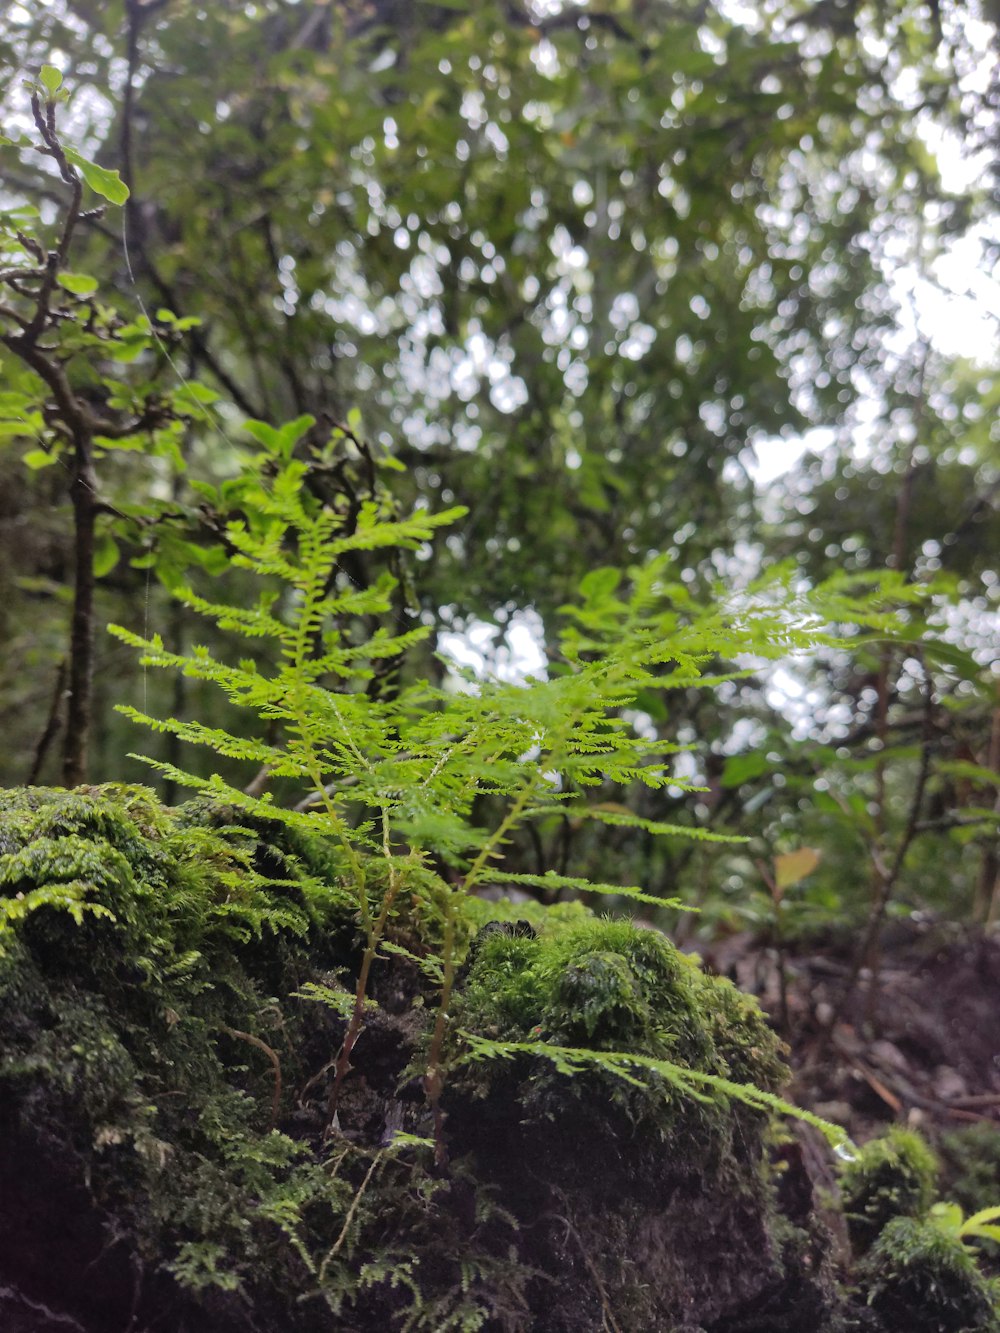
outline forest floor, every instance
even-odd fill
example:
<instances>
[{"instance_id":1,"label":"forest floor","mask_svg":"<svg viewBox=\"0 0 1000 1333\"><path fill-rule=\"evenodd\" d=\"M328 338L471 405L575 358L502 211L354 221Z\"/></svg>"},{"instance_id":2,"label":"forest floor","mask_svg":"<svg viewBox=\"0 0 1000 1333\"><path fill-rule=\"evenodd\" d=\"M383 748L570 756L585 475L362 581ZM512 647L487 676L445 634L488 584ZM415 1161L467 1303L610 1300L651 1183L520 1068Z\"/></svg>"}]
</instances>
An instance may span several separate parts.
<instances>
[{"instance_id":1,"label":"forest floor","mask_svg":"<svg viewBox=\"0 0 1000 1333\"><path fill-rule=\"evenodd\" d=\"M813 948L790 949L784 957L784 995L778 954L749 935L735 935L704 950L704 963L758 997L790 1049L789 1060L794 1071L793 1101L843 1125L856 1141L865 1141L889 1123L902 1122L936 1136L964 1126L986 1123L1000 1128L1000 941L938 923L915 921L892 923L886 931L876 976L865 970L846 1000L855 939L826 939Z\"/></svg>"}]
</instances>

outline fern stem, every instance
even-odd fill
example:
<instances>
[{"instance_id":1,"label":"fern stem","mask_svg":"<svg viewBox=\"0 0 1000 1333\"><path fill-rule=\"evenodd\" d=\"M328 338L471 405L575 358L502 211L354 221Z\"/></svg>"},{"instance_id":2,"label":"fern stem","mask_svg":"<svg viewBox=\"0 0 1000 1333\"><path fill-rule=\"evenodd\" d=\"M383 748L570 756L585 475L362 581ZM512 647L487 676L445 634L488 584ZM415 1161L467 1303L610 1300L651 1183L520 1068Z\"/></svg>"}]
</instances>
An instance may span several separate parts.
<instances>
[{"instance_id":1,"label":"fern stem","mask_svg":"<svg viewBox=\"0 0 1000 1333\"><path fill-rule=\"evenodd\" d=\"M389 886L383 898L378 917L370 924L366 946L363 954L355 991L355 1001L341 1048L335 1066L334 1083L330 1099L330 1114L332 1118L336 1111L343 1081L350 1069L350 1056L364 1026L363 1017L370 973L394 901L401 885L397 875L391 877Z\"/></svg>"},{"instance_id":2,"label":"fern stem","mask_svg":"<svg viewBox=\"0 0 1000 1333\"><path fill-rule=\"evenodd\" d=\"M447 1153L444 1141L444 1114L439 1103L444 1084L443 1073L443 1050L455 973L454 961L456 901L473 887L482 871L506 836L519 822L537 789L541 760L539 755L539 761L500 823L487 840L465 875L461 886L447 900L442 954L443 966L443 979L424 1081L425 1094L433 1112L435 1137L435 1159L440 1168L447 1166ZM561 733L548 748L550 758L565 739Z\"/></svg>"},{"instance_id":3,"label":"fern stem","mask_svg":"<svg viewBox=\"0 0 1000 1333\"><path fill-rule=\"evenodd\" d=\"M501 822L487 840L463 879L460 892L466 893L478 882L478 878L486 864L493 856L505 837L519 822L537 788L537 775L533 772Z\"/></svg>"},{"instance_id":4,"label":"fern stem","mask_svg":"<svg viewBox=\"0 0 1000 1333\"><path fill-rule=\"evenodd\" d=\"M326 1273L330 1263L334 1260L346 1241L350 1228L364 1195L379 1167L385 1154L385 1149L377 1152L352 1200L343 1224L341 1232L319 1267L318 1278L321 1283L325 1280Z\"/></svg>"},{"instance_id":5,"label":"fern stem","mask_svg":"<svg viewBox=\"0 0 1000 1333\"><path fill-rule=\"evenodd\" d=\"M428 1059L428 1065L424 1080L424 1091L433 1114L434 1124L435 1159L438 1166L444 1168L447 1164L447 1152L444 1139L444 1126L445 1116L440 1105L440 1097L443 1090L443 1069L442 1054L455 973L454 961L456 893L447 899L442 953L443 957L443 980Z\"/></svg>"}]
</instances>

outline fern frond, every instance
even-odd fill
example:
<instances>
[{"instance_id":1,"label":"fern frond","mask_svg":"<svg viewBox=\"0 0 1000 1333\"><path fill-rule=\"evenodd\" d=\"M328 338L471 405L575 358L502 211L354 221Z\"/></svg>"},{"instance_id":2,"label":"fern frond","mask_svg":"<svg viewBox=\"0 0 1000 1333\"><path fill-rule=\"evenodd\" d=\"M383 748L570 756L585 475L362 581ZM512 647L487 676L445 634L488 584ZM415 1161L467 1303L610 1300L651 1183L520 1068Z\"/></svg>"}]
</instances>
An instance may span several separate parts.
<instances>
[{"instance_id":1,"label":"fern frond","mask_svg":"<svg viewBox=\"0 0 1000 1333\"><path fill-rule=\"evenodd\" d=\"M462 1030L458 1033L469 1049L457 1060L459 1064L491 1059L510 1059L520 1056L537 1057L551 1062L559 1073L572 1076L588 1070L599 1070L636 1087L649 1087L649 1080L641 1078L637 1070L658 1077L685 1097L706 1102L721 1099L736 1100L755 1110L795 1118L816 1128L835 1150L850 1149L850 1139L842 1128L754 1084L742 1084L718 1075L654 1057L630 1053L561 1046L540 1041L525 1042L499 1041Z\"/></svg>"},{"instance_id":2,"label":"fern frond","mask_svg":"<svg viewBox=\"0 0 1000 1333\"><path fill-rule=\"evenodd\" d=\"M697 911L675 897L665 898L649 894L638 887L594 882L582 877L564 876L551 871L540 875L504 872L500 882L546 889L571 889L576 892L614 896L667 909L686 911Z\"/></svg>"},{"instance_id":3,"label":"fern frond","mask_svg":"<svg viewBox=\"0 0 1000 1333\"><path fill-rule=\"evenodd\" d=\"M605 808L595 805L558 806L546 804L532 807L525 811L525 817L536 817L557 814L573 819L592 820L609 825L640 829L655 836L674 836L708 842L735 844L743 844L749 841L748 837L718 833L695 825L689 826L647 819L623 810Z\"/></svg>"},{"instance_id":4,"label":"fern frond","mask_svg":"<svg viewBox=\"0 0 1000 1333\"><path fill-rule=\"evenodd\" d=\"M146 714L130 705L122 705L119 710L124 716L157 732L166 732L187 743L205 746L223 756L260 764L277 765L285 758L285 752L282 748L249 738L236 737L222 729L209 727L197 722L185 722L174 718L158 719Z\"/></svg>"}]
</instances>

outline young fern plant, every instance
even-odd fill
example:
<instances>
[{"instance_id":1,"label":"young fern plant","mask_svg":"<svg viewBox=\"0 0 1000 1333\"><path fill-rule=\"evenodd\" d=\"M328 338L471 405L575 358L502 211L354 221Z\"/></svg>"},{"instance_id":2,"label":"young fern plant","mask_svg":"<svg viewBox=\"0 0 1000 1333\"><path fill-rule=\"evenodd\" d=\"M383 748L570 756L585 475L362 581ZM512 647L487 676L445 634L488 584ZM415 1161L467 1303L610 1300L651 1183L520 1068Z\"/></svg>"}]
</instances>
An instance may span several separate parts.
<instances>
[{"instance_id":1,"label":"young fern plant","mask_svg":"<svg viewBox=\"0 0 1000 1333\"><path fill-rule=\"evenodd\" d=\"M353 995L340 997L346 1031L335 1062L332 1112L351 1065L351 1054L364 1025L372 969L381 951L401 951L385 935L402 897L439 930L440 956L417 961L440 985L423 1086L435 1118L438 1159L445 1160L441 1098L450 1009L468 894L495 878L509 839L527 822L557 815L631 827L652 835L735 841L722 834L636 815L590 797L605 783L696 789L671 772L670 757L681 747L639 736L627 712L645 692L710 685L748 673L705 674L712 664L749 654L770 659L834 641L824 627L838 619L884 631L892 624L886 601L912 595L874 582L864 595L836 584L808 592L794 590L790 571L700 609L659 558L629 571L628 591L618 570L594 570L582 583L580 604L564 608L566 624L549 676L521 685L490 680L456 690L418 681L380 692L369 687L385 662L399 659L431 632L426 626L397 633L392 626L395 579L386 569L365 588L352 581L344 564L361 552L389 557L418 548L465 511L398 513L391 499L372 486L370 499L350 507L316 496L307 483L309 464L293 455L313 421L306 416L279 430L251 422L260 450L235 494L241 514L224 528L232 565L260 577L265 587L252 607L212 601L188 586L177 594L185 605L230 634L261 644L275 663L267 670L251 658L227 664L203 646L181 654L116 625L110 632L143 652L142 662L210 682L265 723L268 740L243 737L196 721L154 718L130 706L120 709L134 720L230 759L266 767L272 778L290 780L308 795L290 808L212 775L207 779L155 760L146 760L173 780L243 811L336 840L364 939ZM647 1070L698 1096L742 1099L750 1106L803 1115L770 1093L661 1061ZM594 883L583 876L500 872L507 883L590 893L678 908L681 902L648 896L639 886ZM643 1059L533 1043L531 1049L571 1071L596 1060L614 1076L634 1081ZM466 1040L468 1059L525 1054L525 1044ZM488 826L475 813L483 807L501 812ZM834 1145L845 1140L842 1130L821 1125ZM448 881L432 870L432 862L450 866Z\"/></svg>"},{"instance_id":2,"label":"young fern plant","mask_svg":"<svg viewBox=\"0 0 1000 1333\"><path fill-rule=\"evenodd\" d=\"M143 664L178 669L188 677L215 683L234 704L254 711L277 739L257 740L192 721L157 719L126 705L119 709L134 720L225 757L264 766L272 779L290 779L308 788L312 798L308 808L287 809L275 803L270 794L254 796L214 775L205 780L175 766L141 757L177 783L199 789L239 809L333 838L339 844L354 892L365 943L346 1035L336 1064L335 1098L362 1027L370 971L402 882L403 857L396 855L393 836L394 790L391 768L402 744L399 738L400 701L371 699L365 689L380 662L399 656L429 634L423 626L397 635L383 625L356 643L349 631L364 620L391 616L394 581L388 574L362 588L343 569L349 553L417 548L464 510L433 515L422 509L401 520L385 498L362 502L346 531L343 511L316 498L305 484L308 463L292 458L293 449L315 420L304 416L278 432L256 422L254 434L263 445L247 485L238 494L243 517L228 523L225 530L231 565L273 582L250 608L212 602L185 586L176 593L181 602L230 634L271 646L278 660L273 672L263 672L252 657L229 666L202 646L182 655L166 650L159 635L147 640L117 625L109 632L144 652ZM384 860L384 887L373 901L370 882L373 855ZM359 822L351 816L359 803L367 815Z\"/></svg>"}]
</instances>

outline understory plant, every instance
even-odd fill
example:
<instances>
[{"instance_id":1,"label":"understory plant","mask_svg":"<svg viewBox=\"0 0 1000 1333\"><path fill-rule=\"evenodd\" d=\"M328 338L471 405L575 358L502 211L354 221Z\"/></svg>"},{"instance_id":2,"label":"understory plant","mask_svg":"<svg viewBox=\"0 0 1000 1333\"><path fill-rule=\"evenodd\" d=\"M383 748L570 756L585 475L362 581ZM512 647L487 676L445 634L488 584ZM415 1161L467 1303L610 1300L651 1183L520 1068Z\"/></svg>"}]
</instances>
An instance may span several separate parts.
<instances>
[{"instance_id":1,"label":"understory plant","mask_svg":"<svg viewBox=\"0 0 1000 1333\"><path fill-rule=\"evenodd\" d=\"M430 624L398 626L397 578L389 568L461 518L461 511L400 513L378 471L360 506L310 488L309 416L278 429L258 421L247 423L260 448L239 484L239 514L224 529L232 567L254 575L260 592L249 606L182 586L178 598L226 634L253 644L253 656L226 661L203 645L173 653L160 639L113 625L112 633L141 651L143 666L165 668L216 685L229 700L260 718L260 735L247 736L182 718L157 719L126 705L132 719L259 771L247 786L218 774L203 778L161 761L149 761L169 778L252 818L264 817L333 840L361 929L362 951L352 988L322 994L347 1024L336 1062L333 1113L370 1007L369 978L380 957L402 946L387 939L390 923L411 922L420 946L413 959L438 987L437 1011L423 1069L423 1090L435 1113L438 1160L447 1157L440 1109L446 1043L459 1062L525 1054L524 1042L446 1039L456 971L476 916L468 905L487 884L673 909L682 903L649 895L641 886L592 882L583 874L529 874L504 868L505 850L516 833L534 820L594 820L654 836L726 841L727 835L632 814L626 805L601 800L603 786L694 789L671 766L677 746L641 735L633 709L638 694L710 687L750 668L718 669L746 658L775 658L831 640L829 625L846 620L885 632L893 624L889 601L910 594L878 580L862 591L835 581L814 589L797 589L786 570L699 608L659 556L626 571L596 569L581 582L580 601L563 609L564 629L544 675L520 683L465 678L449 669L439 683L407 677L407 654L432 633ZM697 1097L737 1098L759 1108L792 1110L771 1093L666 1059L613 1050L584 1050L541 1037L530 1050L567 1072L589 1063L630 1082L653 1075ZM380 570L362 587L349 571L359 554ZM276 800L274 790L292 791L295 799ZM845 1136L824 1124L833 1142Z\"/></svg>"},{"instance_id":2,"label":"understory plant","mask_svg":"<svg viewBox=\"0 0 1000 1333\"><path fill-rule=\"evenodd\" d=\"M645 733L637 700L721 684L751 672L748 665L839 642L833 627L848 625L851 642L896 631L896 608L920 598L899 574L855 576L808 587L790 565L745 588L718 588L711 604L699 605L664 557L652 553L627 570L598 567L581 580L578 600L565 607L545 673L523 683L464 679L452 667L421 673L434 616L421 619L405 572L441 528L460 521L463 510L400 509L389 483L399 464L364 443L357 413L344 426L304 415L284 425L208 412L214 394L178 373L164 338L181 338L189 324L166 311L128 326L100 298L94 280L66 268L86 186L113 205L127 200L128 186L60 141L55 112L65 96L59 71L47 65L28 89L37 141L23 135L6 146L49 156L72 194L54 245L28 215L13 218L5 233L6 282L12 294L3 346L19 367L16 392L2 403L12 432L37 434L42 464L75 450L73 493L86 510L78 544L73 698L83 698L89 685L96 520L142 534L134 566L156 565L164 543L174 554L169 584L182 605L214 624L214 643L248 642L252 655L238 659L204 645L179 652L157 635L113 626L116 635L141 651L143 663L217 686L229 703L259 719L255 735L179 716L156 718L129 706L122 711L184 744L204 747L228 775L198 776L173 763L154 762L171 782L195 789L248 820L264 818L330 842L361 933L361 952L354 976L315 995L339 1014L345 1027L335 1064L332 1119L371 1007L371 971L388 953L406 953L438 992L422 1073L424 1093L434 1111L438 1162L446 1158L441 1099L446 1063L524 1055L524 1041L463 1038L449 1027L456 972L477 918L477 894L497 883L546 896L595 895L605 904L682 908L635 885L592 882L584 873L525 873L504 863L513 838L530 825L594 821L653 837L734 841L719 832L633 813L628 791L697 791L674 766L679 746ZM185 502L131 513L98 498L96 464L142 445L181 466L180 441L193 429L224 436L233 473L221 483L188 482ZM758 1108L792 1110L769 1092L666 1057L576 1046L543 1034L531 1051L567 1072L593 1062L619 1080L660 1079L694 1097L736 1098ZM83 409L89 393L108 405L98 417ZM201 526L181 542L175 532L188 520ZM156 378L169 372L181 382L169 393ZM65 771L77 781L80 755Z\"/></svg>"}]
</instances>

